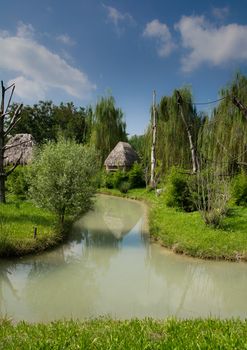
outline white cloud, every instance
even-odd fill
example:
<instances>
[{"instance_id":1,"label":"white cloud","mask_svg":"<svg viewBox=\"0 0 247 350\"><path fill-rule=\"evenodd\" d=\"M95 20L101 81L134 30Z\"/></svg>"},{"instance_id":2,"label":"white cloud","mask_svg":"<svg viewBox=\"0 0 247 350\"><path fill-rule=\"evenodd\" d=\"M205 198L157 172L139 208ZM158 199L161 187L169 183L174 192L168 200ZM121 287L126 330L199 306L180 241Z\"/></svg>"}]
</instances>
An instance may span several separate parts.
<instances>
[{"instance_id":1,"label":"white cloud","mask_svg":"<svg viewBox=\"0 0 247 350\"><path fill-rule=\"evenodd\" d=\"M113 23L118 33L122 32L123 30L123 24L134 24L135 22L134 18L128 13L121 13L120 11L113 7L109 6L107 6L103 4L103 6L106 10L107 11L107 15L109 22Z\"/></svg>"},{"instance_id":2,"label":"white cloud","mask_svg":"<svg viewBox=\"0 0 247 350\"><path fill-rule=\"evenodd\" d=\"M34 37L35 30L31 24L26 24L22 22L19 22L17 29L17 37L25 38L29 38L30 39Z\"/></svg>"},{"instance_id":3,"label":"white cloud","mask_svg":"<svg viewBox=\"0 0 247 350\"><path fill-rule=\"evenodd\" d=\"M156 19L152 21L148 23L147 22L145 29L143 33L144 36L150 38L155 38L157 42L157 51L159 55L159 56L164 57L168 56L174 49L176 46L172 40L172 37L170 31L168 27L165 23L162 23L158 20Z\"/></svg>"},{"instance_id":4,"label":"white cloud","mask_svg":"<svg viewBox=\"0 0 247 350\"><path fill-rule=\"evenodd\" d=\"M225 6L226 7L219 8L215 7L212 9L212 13L214 17L218 19L223 20L229 15L229 7Z\"/></svg>"},{"instance_id":5,"label":"white cloud","mask_svg":"<svg viewBox=\"0 0 247 350\"><path fill-rule=\"evenodd\" d=\"M14 79L10 80L7 85L9 86L14 83L15 83L16 87L16 94L22 99L32 100L34 101L43 100L45 99L46 91L47 90L45 85L36 81L30 80L26 78L23 76L19 76Z\"/></svg>"},{"instance_id":6,"label":"white cloud","mask_svg":"<svg viewBox=\"0 0 247 350\"><path fill-rule=\"evenodd\" d=\"M75 45L75 41L67 34L60 34L62 35L58 35L56 38L58 41L66 45L71 46Z\"/></svg>"},{"instance_id":7,"label":"white cloud","mask_svg":"<svg viewBox=\"0 0 247 350\"><path fill-rule=\"evenodd\" d=\"M78 69L70 65L58 55L52 52L44 46L33 39L34 30L31 25L26 25L21 23L17 30L17 34L13 36L0 32L0 42L1 52L4 52L4 55L0 55L0 69L11 72L12 78L15 73L17 78L11 80L18 82L18 88L15 93L22 98L30 98L32 94L39 98L44 98L51 88L60 89L72 96L83 99L88 98L90 93L97 87L90 82L86 74Z\"/></svg>"},{"instance_id":8,"label":"white cloud","mask_svg":"<svg viewBox=\"0 0 247 350\"><path fill-rule=\"evenodd\" d=\"M174 26L181 34L183 47L189 51L182 59L182 68L184 72L189 72L195 69L204 63L208 63L217 66L234 61L247 60L247 25L230 24L218 27L215 26L205 20L204 16L190 16L192 17L183 16L179 22Z\"/></svg>"}]
</instances>

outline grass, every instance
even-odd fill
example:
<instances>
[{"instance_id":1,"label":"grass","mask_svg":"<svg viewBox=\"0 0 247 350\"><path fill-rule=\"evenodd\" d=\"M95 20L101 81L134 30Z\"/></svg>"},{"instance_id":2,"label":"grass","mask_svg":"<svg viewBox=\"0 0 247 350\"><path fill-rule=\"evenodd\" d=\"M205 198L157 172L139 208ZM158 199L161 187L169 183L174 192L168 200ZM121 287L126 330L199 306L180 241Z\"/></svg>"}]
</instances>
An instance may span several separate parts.
<instances>
[{"instance_id":1,"label":"grass","mask_svg":"<svg viewBox=\"0 0 247 350\"><path fill-rule=\"evenodd\" d=\"M55 226L55 219L53 215L46 211L36 207L31 203L27 201L21 201L13 197L8 199L8 204L0 204L0 257L19 256L31 253L35 253L44 250L57 244L61 239L61 235L59 235L58 230ZM34 227L37 227L37 237L34 239Z\"/></svg>"},{"instance_id":2,"label":"grass","mask_svg":"<svg viewBox=\"0 0 247 350\"><path fill-rule=\"evenodd\" d=\"M147 349L227 349L247 349L247 321L233 320L228 320L222 321L214 319L200 320L180 320L173 319L162 321L155 321L151 319L122 321L116 321L108 319L98 319L84 322L68 321L58 321L47 324L28 324L22 321L15 326L8 321L4 320L0 323L0 349L8 350L21 349L89 349L111 350L116 349Z\"/></svg>"},{"instance_id":3,"label":"grass","mask_svg":"<svg viewBox=\"0 0 247 350\"><path fill-rule=\"evenodd\" d=\"M147 201L150 207L149 216L149 229L152 237L166 247L178 253L206 259L222 259L234 261L242 260L247 262L247 208L241 207L234 207L230 208L230 215L224 219L222 227L217 229L205 225L199 212L187 213L170 208L165 205L163 196L156 197L154 192L148 192L144 189L139 190L135 189L128 192L126 196ZM103 189L102 192L117 195L123 195L117 190L109 190Z\"/></svg>"}]
</instances>

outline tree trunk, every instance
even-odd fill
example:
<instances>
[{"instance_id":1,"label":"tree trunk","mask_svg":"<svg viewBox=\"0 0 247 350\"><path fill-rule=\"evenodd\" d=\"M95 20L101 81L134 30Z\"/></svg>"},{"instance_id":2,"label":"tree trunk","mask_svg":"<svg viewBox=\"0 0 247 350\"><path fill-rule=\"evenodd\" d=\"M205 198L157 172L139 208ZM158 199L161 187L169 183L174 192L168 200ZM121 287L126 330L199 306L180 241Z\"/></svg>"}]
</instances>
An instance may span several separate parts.
<instances>
[{"instance_id":1,"label":"tree trunk","mask_svg":"<svg viewBox=\"0 0 247 350\"><path fill-rule=\"evenodd\" d=\"M155 177L156 159L156 143L157 125L156 106L156 93L157 92L153 91L153 97L152 116L152 137L151 156L151 167L150 186L154 189L156 185L155 181Z\"/></svg>"},{"instance_id":2,"label":"tree trunk","mask_svg":"<svg viewBox=\"0 0 247 350\"><path fill-rule=\"evenodd\" d=\"M4 162L4 98L5 90L2 82L1 84L2 92L1 90L2 96L1 103L0 122L0 203L4 203L6 202L5 193L5 179Z\"/></svg>"}]
</instances>

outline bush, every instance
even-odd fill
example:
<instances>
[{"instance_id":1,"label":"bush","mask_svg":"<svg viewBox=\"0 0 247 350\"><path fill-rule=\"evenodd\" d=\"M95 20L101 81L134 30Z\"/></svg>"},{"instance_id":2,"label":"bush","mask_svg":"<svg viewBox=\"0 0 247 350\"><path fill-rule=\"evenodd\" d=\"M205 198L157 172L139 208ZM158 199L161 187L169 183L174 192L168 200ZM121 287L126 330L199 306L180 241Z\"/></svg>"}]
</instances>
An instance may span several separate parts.
<instances>
[{"instance_id":1,"label":"bush","mask_svg":"<svg viewBox=\"0 0 247 350\"><path fill-rule=\"evenodd\" d=\"M120 183L118 188L121 193L127 193L130 188L131 187L129 182L125 181L124 181Z\"/></svg>"},{"instance_id":2,"label":"bush","mask_svg":"<svg viewBox=\"0 0 247 350\"><path fill-rule=\"evenodd\" d=\"M121 183L126 182L128 182L128 173L125 172L121 170L117 170L117 171L113 173L113 186L115 189L119 189L121 184Z\"/></svg>"},{"instance_id":3,"label":"bush","mask_svg":"<svg viewBox=\"0 0 247 350\"><path fill-rule=\"evenodd\" d=\"M229 183L228 179L223 176L217 170L207 167L198 173L194 179L195 190L194 195L195 203L197 208L200 212L205 224L216 228L220 226L222 221L228 212L229 192Z\"/></svg>"},{"instance_id":4,"label":"bush","mask_svg":"<svg viewBox=\"0 0 247 350\"><path fill-rule=\"evenodd\" d=\"M231 185L231 192L234 202L238 205L240 205L247 206L247 176L243 173L242 173L238 175L234 177L234 178Z\"/></svg>"},{"instance_id":5,"label":"bush","mask_svg":"<svg viewBox=\"0 0 247 350\"><path fill-rule=\"evenodd\" d=\"M59 217L59 221L63 226L65 216L68 215L74 217L86 211L90 208L92 203L91 198L95 193L97 185L96 179L99 168L98 169L97 155L94 149L78 144L73 141L67 141L63 139L56 143L51 142L43 146L40 152L36 157L32 165L31 170L32 175L30 193L34 202L38 205L54 212Z\"/></svg>"},{"instance_id":6,"label":"bush","mask_svg":"<svg viewBox=\"0 0 247 350\"><path fill-rule=\"evenodd\" d=\"M141 164L135 163L134 164L131 169L128 173L129 181L131 188L140 188L145 187L144 173L142 168Z\"/></svg>"},{"instance_id":7,"label":"bush","mask_svg":"<svg viewBox=\"0 0 247 350\"><path fill-rule=\"evenodd\" d=\"M170 173L167 178L166 184L165 197L165 202L167 206L172 207L179 208L189 212L195 210L195 206L193 201L191 192L189 186L188 180L188 176L182 173L181 169L173 167Z\"/></svg>"},{"instance_id":8,"label":"bush","mask_svg":"<svg viewBox=\"0 0 247 350\"><path fill-rule=\"evenodd\" d=\"M11 193L23 198L26 198L27 194L28 194L29 184L28 172L29 168L28 166L19 166L8 176L6 186L8 191Z\"/></svg>"}]
</instances>

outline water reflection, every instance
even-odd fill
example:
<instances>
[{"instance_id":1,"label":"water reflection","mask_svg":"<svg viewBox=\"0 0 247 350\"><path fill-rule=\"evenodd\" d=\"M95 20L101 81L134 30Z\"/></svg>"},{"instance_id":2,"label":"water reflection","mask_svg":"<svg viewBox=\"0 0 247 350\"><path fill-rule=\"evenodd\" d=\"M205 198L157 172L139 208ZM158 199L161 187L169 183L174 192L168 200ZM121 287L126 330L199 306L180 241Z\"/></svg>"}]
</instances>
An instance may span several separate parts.
<instances>
[{"instance_id":1,"label":"water reflection","mask_svg":"<svg viewBox=\"0 0 247 350\"><path fill-rule=\"evenodd\" d=\"M154 244L149 244L145 229L144 210L141 204L116 198L102 196L97 199L95 210L89 213L76 223L67 243L54 250L32 257L16 260L0 262L0 311L2 315L7 314L17 320L46 321L61 318L88 318L106 314L119 318L142 317L148 316L162 318L173 315L180 317L193 317L214 315L221 317L237 316L245 318L247 314L247 307L245 300L247 289L247 265L221 262L200 261L175 255Z\"/></svg>"}]
</instances>

